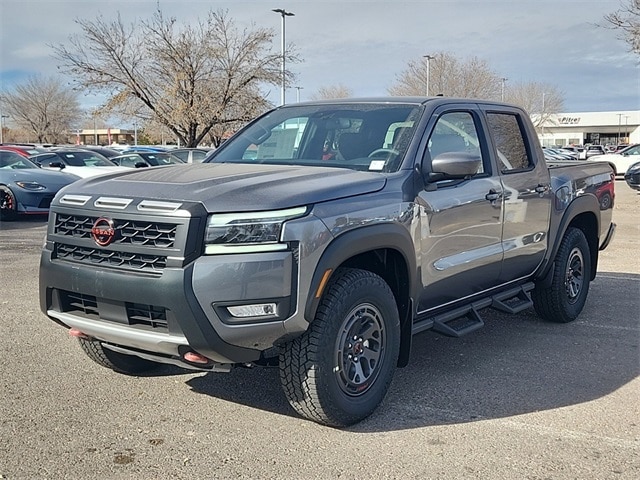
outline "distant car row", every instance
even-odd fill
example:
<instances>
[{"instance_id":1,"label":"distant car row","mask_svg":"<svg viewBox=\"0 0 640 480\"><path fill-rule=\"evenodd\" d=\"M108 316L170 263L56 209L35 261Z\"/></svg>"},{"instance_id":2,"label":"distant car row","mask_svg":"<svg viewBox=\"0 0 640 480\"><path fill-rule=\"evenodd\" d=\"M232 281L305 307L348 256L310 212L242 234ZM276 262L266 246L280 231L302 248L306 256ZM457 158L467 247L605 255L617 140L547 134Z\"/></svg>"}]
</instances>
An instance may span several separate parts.
<instances>
[{"instance_id":1,"label":"distant car row","mask_svg":"<svg viewBox=\"0 0 640 480\"><path fill-rule=\"evenodd\" d=\"M47 214L51 202L58 190L78 179L135 168L165 166L188 163L197 163L203 161L209 152L205 149L189 148L167 151L153 147L132 147L125 150L119 150L102 147L84 146L80 148L41 148L21 145L0 145L0 220L12 220L19 214ZM640 143L626 147L616 153L593 155L589 154L587 161L603 161L609 163L615 175L623 176L630 187L640 191ZM564 148L544 148L544 154L548 161L579 160L581 151ZM591 147L587 148L586 152L601 151Z\"/></svg>"},{"instance_id":2,"label":"distant car row","mask_svg":"<svg viewBox=\"0 0 640 480\"><path fill-rule=\"evenodd\" d=\"M640 144L633 144L635 145L630 145L615 153L610 153L599 155L591 156L587 159L590 161L608 162L616 176L624 176L630 167L634 164L640 161Z\"/></svg>"},{"instance_id":3,"label":"distant car row","mask_svg":"<svg viewBox=\"0 0 640 480\"><path fill-rule=\"evenodd\" d=\"M42 148L30 145L10 145L2 144L0 148L0 220L14 220L18 214L47 214L52 200L57 192L65 186L79 179L115 172L121 172L131 168L152 167L201 162L210 150L194 148L173 149L169 152L159 148L141 147L133 147L122 150L96 146Z\"/></svg>"}]
</instances>

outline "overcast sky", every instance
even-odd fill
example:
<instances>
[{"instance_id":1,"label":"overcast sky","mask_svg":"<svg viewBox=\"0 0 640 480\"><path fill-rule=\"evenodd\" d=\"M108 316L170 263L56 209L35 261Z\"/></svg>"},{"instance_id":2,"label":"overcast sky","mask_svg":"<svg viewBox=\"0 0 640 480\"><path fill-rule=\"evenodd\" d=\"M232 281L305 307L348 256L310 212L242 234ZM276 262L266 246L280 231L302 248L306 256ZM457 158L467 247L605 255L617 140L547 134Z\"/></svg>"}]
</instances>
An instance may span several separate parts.
<instances>
[{"instance_id":1,"label":"overcast sky","mask_svg":"<svg viewBox=\"0 0 640 480\"><path fill-rule=\"evenodd\" d=\"M49 45L66 43L70 34L80 32L73 19L114 18L118 11L124 20L148 19L159 6L165 15L174 15L182 24L204 17L209 9L226 9L241 28L254 24L274 29L276 33L273 51L280 52L281 17L272 8L283 8L296 15L286 19L286 42L294 44L303 62L290 67L299 76L295 84L303 88L287 90L287 103L295 101L298 91L302 102L323 86L342 84L352 89L355 96L384 95L410 61L418 60L424 55L447 51L462 60L475 56L487 62L490 68L509 82L539 82L554 85L564 94L566 112L640 110L640 81L638 57L628 52L627 44L620 39L621 32L596 26L605 24L603 16L620 8L620 0L512 0L436 1L430 0L396 1L256 0L252 1L180 0L130 0L126 1L90 0L0 0L0 87L8 89L33 74L56 75L57 62ZM81 104L87 108L98 105L101 99L81 96ZM275 104L279 103L280 89L273 86L268 96Z\"/></svg>"}]
</instances>

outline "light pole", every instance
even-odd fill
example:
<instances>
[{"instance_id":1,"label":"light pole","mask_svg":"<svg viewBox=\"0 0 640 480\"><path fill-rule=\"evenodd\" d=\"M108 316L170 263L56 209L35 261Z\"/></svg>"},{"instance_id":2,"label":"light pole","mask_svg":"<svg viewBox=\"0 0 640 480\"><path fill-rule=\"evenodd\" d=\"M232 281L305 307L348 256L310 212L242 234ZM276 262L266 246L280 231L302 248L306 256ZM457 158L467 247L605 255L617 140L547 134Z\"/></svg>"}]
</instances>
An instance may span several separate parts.
<instances>
[{"instance_id":1,"label":"light pole","mask_svg":"<svg viewBox=\"0 0 640 480\"><path fill-rule=\"evenodd\" d=\"M294 16L295 14L284 9L272 9L272 11L280 14L282 19L281 22L281 53L282 57L281 62L281 73L282 77L281 96L281 105L285 104L285 52L286 47L285 38L285 16Z\"/></svg>"},{"instance_id":2,"label":"light pole","mask_svg":"<svg viewBox=\"0 0 640 480\"><path fill-rule=\"evenodd\" d=\"M430 96L430 61L435 58L435 56L429 55L423 55L423 58L425 58L427 63L426 87L426 96Z\"/></svg>"},{"instance_id":3,"label":"light pole","mask_svg":"<svg viewBox=\"0 0 640 480\"><path fill-rule=\"evenodd\" d=\"M2 144L4 140L4 120L10 117L7 115L0 115L0 144Z\"/></svg>"},{"instance_id":4,"label":"light pole","mask_svg":"<svg viewBox=\"0 0 640 480\"><path fill-rule=\"evenodd\" d=\"M545 107L545 97L546 93L544 91L542 94L542 99L541 118L541 135L543 138L543 146L544 144L544 125L545 119L544 115Z\"/></svg>"},{"instance_id":5,"label":"light pole","mask_svg":"<svg viewBox=\"0 0 640 480\"><path fill-rule=\"evenodd\" d=\"M134 145L137 146L138 144L138 140L137 129L138 125L137 122L135 122L133 123L134 129Z\"/></svg>"},{"instance_id":6,"label":"light pole","mask_svg":"<svg viewBox=\"0 0 640 480\"><path fill-rule=\"evenodd\" d=\"M505 87L505 83L508 79L506 77L502 77L501 80L501 101L505 102L504 101L504 95Z\"/></svg>"},{"instance_id":7,"label":"light pole","mask_svg":"<svg viewBox=\"0 0 640 480\"><path fill-rule=\"evenodd\" d=\"M94 110L93 114L94 132L94 145L98 145L97 122L96 115L97 117L97 111Z\"/></svg>"},{"instance_id":8,"label":"light pole","mask_svg":"<svg viewBox=\"0 0 640 480\"><path fill-rule=\"evenodd\" d=\"M621 119L623 115L624 114L618 113L620 114L617 114L619 118L618 128L617 141L617 145L620 144L620 139L621 123Z\"/></svg>"},{"instance_id":9,"label":"light pole","mask_svg":"<svg viewBox=\"0 0 640 480\"><path fill-rule=\"evenodd\" d=\"M625 115L625 134L624 139L625 137L625 143L629 143L628 128L628 120L629 116L627 115Z\"/></svg>"},{"instance_id":10,"label":"light pole","mask_svg":"<svg viewBox=\"0 0 640 480\"><path fill-rule=\"evenodd\" d=\"M300 86L296 86L295 89L297 90L296 95L296 100L298 104L300 101L300 90L304 88Z\"/></svg>"}]
</instances>

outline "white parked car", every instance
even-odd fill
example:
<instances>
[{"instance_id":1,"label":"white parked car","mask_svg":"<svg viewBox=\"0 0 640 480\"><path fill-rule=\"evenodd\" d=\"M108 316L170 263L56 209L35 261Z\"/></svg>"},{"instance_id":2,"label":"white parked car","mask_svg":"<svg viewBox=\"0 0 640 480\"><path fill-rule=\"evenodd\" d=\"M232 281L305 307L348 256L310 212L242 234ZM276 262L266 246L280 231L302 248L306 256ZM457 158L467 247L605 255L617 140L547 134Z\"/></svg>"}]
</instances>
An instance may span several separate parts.
<instances>
[{"instance_id":1,"label":"white parked car","mask_svg":"<svg viewBox=\"0 0 640 480\"><path fill-rule=\"evenodd\" d=\"M604 161L609 163L617 176L624 176L628 169L631 165L640 161L640 144L633 144L621 150L617 153L613 153L609 154L592 156L588 158L588 161Z\"/></svg>"},{"instance_id":2,"label":"white parked car","mask_svg":"<svg viewBox=\"0 0 640 480\"><path fill-rule=\"evenodd\" d=\"M69 148L67 149L56 149L49 152L31 156L30 159L43 168L71 173L79 177L84 178L110 173L126 171L126 167L121 167L112 162L97 152L79 149Z\"/></svg>"}]
</instances>

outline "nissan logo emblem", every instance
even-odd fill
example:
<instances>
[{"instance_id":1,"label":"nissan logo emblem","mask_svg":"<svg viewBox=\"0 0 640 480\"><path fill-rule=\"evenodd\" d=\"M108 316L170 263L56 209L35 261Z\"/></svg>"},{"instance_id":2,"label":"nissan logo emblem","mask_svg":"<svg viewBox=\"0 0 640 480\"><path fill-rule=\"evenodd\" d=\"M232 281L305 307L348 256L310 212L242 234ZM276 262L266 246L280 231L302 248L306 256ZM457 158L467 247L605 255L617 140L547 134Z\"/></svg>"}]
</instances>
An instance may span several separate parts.
<instances>
[{"instance_id":1,"label":"nissan logo emblem","mask_svg":"<svg viewBox=\"0 0 640 480\"><path fill-rule=\"evenodd\" d=\"M113 220L103 217L99 217L94 223L91 229L91 235L97 245L104 247L112 243L115 237L115 233L116 233Z\"/></svg>"}]
</instances>

